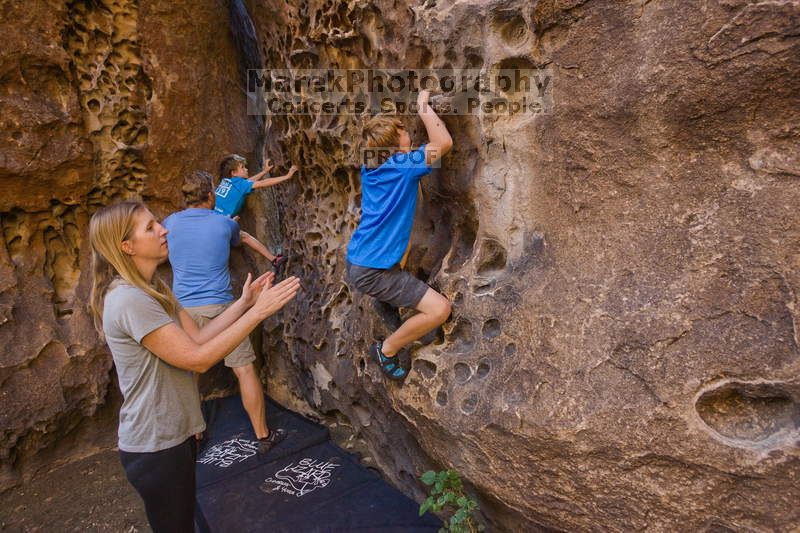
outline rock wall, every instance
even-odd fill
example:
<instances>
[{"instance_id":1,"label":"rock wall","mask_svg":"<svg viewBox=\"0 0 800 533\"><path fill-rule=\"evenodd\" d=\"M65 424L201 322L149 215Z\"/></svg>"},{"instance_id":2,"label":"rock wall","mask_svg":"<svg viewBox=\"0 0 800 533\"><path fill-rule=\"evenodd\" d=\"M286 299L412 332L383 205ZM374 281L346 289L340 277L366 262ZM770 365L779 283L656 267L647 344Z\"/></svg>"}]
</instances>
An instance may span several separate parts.
<instances>
[{"instance_id":1,"label":"rock wall","mask_svg":"<svg viewBox=\"0 0 800 533\"><path fill-rule=\"evenodd\" d=\"M89 282L86 223L96 207L119 198L143 197L159 216L177 208L182 173L212 166L223 152L256 153L263 130L275 163L303 167L297 179L249 201L244 226L274 247L284 246L293 256L288 269L303 278L304 292L291 309L265 325L266 378L272 394L349 429L393 482L416 497L423 493L416 477L426 468L457 468L480 499L487 523L495 530L576 529L791 530L798 522L799 356L800 217L798 210L800 83L800 2L787 0L628 1L568 0L395 3L383 0L342 2L313 0L290 4L248 0L249 19L234 1L234 33L229 30L229 4L219 1L54 0L34 4L3 1L5 46L0 52L0 108L3 118L0 217L4 246L0 247L0 393L4 407L0 425L0 488L17 482L47 459L74 427L108 418L94 414L108 397L110 358L93 333L85 305ZM409 268L454 302L454 314L428 345L414 347L414 371L404 387L384 383L364 354L373 337L388 333L406 313L378 306L343 285L344 247L357 222L361 188L356 166L359 122L355 116L248 116L241 68L538 68L547 75L548 112L534 116L496 117L483 114L444 117L456 143L441 169L424 179ZM418 141L424 135L420 122L409 116L408 125Z\"/></svg>"},{"instance_id":2,"label":"rock wall","mask_svg":"<svg viewBox=\"0 0 800 533\"><path fill-rule=\"evenodd\" d=\"M277 149L304 168L295 188L286 188L281 200L291 273L303 277L305 293L268 348L271 389L353 428L394 482L419 496L418 474L433 465L457 468L479 494L488 522L499 530L586 529L788 530L798 523L800 410L797 290L800 285L799 138L800 3L795 1L620 2L616 1L368 2L310 1L278 9L272 2L249 2L267 68L539 68L549 76L550 112L533 117L445 116L456 145L441 169L424 179L409 268L454 302L454 314L431 345L414 347L414 371L403 388L385 384L365 355L372 338L390 332L400 318L395 310L380 308L342 284L345 246L356 224L360 200L356 142L360 124L355 116L270 116L266 127ZM407 119L416 139L425 138L418 119Z\"/></svg>"},{"instance_id":3,"label":"rock wall","mask_svg":"<svg viewBox=\"0 0 800 533\"><path fill-rule=\"evenodd\" d=\"M238 88L229 82L240 77L238 54L229 34L227 6L218 2L77 1L26 3L2 1L4 45L0 55L0 110L4 131L0 139L0 177L5 193L0 201L0 224L3 238L0 253L0 387L3 409L0 418L0 489L15 484L44 461L85 451L79 443L54 455L50 450L82 423L88 436L115 432L115 424L104 416L90 418L105 401L110 384L111 358L95 334L87 308L89 285L89 251L86 235L88 219L98 206L123 198L142 197L159 216L178 208L181 175L198 167L213 171L220 154L232 151L252 153L259 136ZM197 24L209 31L195 32Z\"/></svg>"}]
</instances>

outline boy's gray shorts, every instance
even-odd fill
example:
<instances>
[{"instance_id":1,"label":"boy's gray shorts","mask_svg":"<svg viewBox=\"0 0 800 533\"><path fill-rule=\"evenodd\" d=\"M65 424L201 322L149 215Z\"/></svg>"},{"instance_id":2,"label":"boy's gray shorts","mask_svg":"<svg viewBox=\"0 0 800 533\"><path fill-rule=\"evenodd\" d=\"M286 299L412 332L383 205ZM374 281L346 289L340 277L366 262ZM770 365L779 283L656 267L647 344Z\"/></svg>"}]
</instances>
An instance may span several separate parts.
<instances>
[{"instance_id":1,"label":"boy's gray shorts","mask_svg":"<svg viewBox=\"0 0 800 533\"><path fill-rule=\"evenodd\" d=\"M409 273L400 269L398 264L389 269L379 269L354 265L348 261L346 265L346 280L349 285L357 290L395 307L415 308L428 290L429 286Z\"/></svg>"}]
</instances>

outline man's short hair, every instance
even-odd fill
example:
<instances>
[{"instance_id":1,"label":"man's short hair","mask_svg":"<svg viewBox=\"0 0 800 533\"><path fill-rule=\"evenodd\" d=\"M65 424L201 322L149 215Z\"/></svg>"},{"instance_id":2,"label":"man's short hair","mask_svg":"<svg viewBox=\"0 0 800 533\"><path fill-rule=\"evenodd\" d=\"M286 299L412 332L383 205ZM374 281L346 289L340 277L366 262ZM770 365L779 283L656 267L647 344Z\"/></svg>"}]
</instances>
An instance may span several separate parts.
<instances>
[{"instance_id":1,"label":"man's short hair","mask_svg":"<svg viewBox=\"0 0 800 533\"><path fill-rule=\"evenodd\" d=\"M198 170L191 173L185 177L182 187L183 198L184 202L187 206L191 206L201 204L207 200L209 195L214 189L214 181L211 174L202 170Z\"/></svg>"}]
</instances>

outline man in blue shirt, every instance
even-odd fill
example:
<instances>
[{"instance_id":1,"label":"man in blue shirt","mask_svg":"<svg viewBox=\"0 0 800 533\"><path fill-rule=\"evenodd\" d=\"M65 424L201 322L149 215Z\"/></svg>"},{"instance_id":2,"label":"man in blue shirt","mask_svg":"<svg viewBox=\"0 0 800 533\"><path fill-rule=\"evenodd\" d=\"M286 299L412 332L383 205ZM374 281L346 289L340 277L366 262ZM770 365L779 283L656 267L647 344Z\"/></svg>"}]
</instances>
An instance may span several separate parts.
<instances>
[{"instance_id":1,"label":"man in blue shirt","mask_svg":"<svg viewBox=\"0 0 800 533\"><path fill-rule=\"evenodd\" d=\"M429 143L412 152L410 138L401 121L395 117L380 115L367 121L362 132L365 150L381 151L389 147L396 147L393 153L374 168L361 167L362 200L361 219L348 245L346 275L348 283L354 288L392 306L413 308L420 312L407 320L385 340L373 342L369 350L371 359L376 362L389 379L402 380L407 376L410 365L401 361L397 354L402 348L443 324L450 314L451 306L447 299L423 282L402 269L403 259L409 247L420 179L431 171L431 165L452 149L452 140L444 124L428 104L429 92L422 90L418 97L419 114L425 126L429 139Z\"/></svg>"},{"instance_id":2,"label":"man in blue shirt","mask_svg":"<svg viewBox=\"0 0 800 533\"><path fill-rule=\"evenodd\" d=\"M241 231L236 221L214 211L213 177L206 172L196 171L185 178L182 190L187 209L173 214L164 220L163 225L168 231L169 258L173 272L173 292L181 305L201 327L220 314L234 301L228 265L231 246L245 244L263 255L266 249L262 244L245 232ZM285 436L284 430L267 428L263 387L254 366L255 354L249 339L246 339L225 358L225 365L233 369L239 383L241 397L259 443L259 453L265 453Z\"/></svg>"}]
</instances>

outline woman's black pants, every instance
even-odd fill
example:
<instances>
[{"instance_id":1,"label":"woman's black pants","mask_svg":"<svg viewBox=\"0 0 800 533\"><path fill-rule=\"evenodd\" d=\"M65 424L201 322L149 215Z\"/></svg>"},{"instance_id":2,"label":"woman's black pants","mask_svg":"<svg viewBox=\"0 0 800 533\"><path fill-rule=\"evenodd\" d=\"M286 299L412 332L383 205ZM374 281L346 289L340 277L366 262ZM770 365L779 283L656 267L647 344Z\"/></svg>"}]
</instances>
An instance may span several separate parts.
<instances>
[{"instance_id":1,"label":"woman's black pants","mask_svg":"<svg viewBox=\"0 0 800 533\"><path fill-rule=\"evenodd\" d=\"M197 448L195 437L192 436L181 444L158 452L145 452L141 453L120 451L121 461L127 478L143 499L148 520L154 533L192 533L194 529L195 491L195 465Z\"/></svg>"}]
</instances>

